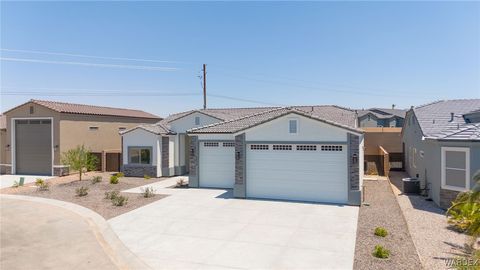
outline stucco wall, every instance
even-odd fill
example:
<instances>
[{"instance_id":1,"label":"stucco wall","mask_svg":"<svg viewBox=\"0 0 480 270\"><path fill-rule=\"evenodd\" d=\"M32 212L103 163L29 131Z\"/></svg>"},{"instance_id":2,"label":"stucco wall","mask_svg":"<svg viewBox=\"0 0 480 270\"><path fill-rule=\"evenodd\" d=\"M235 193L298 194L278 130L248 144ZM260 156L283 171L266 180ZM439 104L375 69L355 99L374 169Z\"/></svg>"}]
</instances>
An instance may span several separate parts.
<instances>
[{"instance_id":1,"label":"stucco wall","mask_svg":"<svg viewBox=\"0 0 480 270\"><path fill-rule=\"evenodd\" d=\"M295 114L289 114L248 130L246 133L246 141L337 141L346 142L348 132L344 129L337 127ZM296 119L298 120L298 134L289 134L289 120Z\"/></svg>"},{"instance_id":2,"label":"stucco wall","mask_svg":"<svg viewBox=\"0 0 480 270\"><path fill-rule=\"evenodd\" d=\"M221 122L221 120L217 119L201 113L195 112L191 114L173 121L169 123L170 125L170 129L175 132L178 133L184 133L188 130L197 127L199 127L214 123ZM200 117L200 123L199 125L195 125L195 117L198 117L196 116Z\"/></svg>"},{"instance_id":3,"label":"stucco wall","mask_svg":"<svg viewBox=\"0 0 480 270\"><path fill-rule=\"evenodd\" d=\"M7 163L6 158L7 133L5 129L1 129L3 130L0 130L0 164L5 164Z\"/></svg>"},{"instance_id":4,"label":"stucco wall","mask_svg":"<svg viewBox=\"0 0 480 270\"><path fill-rule=\"evenodd\" d=\"M128 148L130 147L143 146L152 148L152 165L156 165L159 169L161 166L159 157L160 149L160 145L159 141L161 137L152 133L146 131L142 129L137 129L127 133L123 135L123 147L122 151L123 159L123 165L129 164L128 155Z\"/></svg>"},{"instance_id":5,"label":"stucco wall","mask_svg":"<svg viewBox=\"0 0 480 270\"><path fill-rule=\"evenodd\" d=\"M359 117L359 127L376 127L378 126L377 117L376 117L372 114L368 114L361 117ZM368 116L370 116L370 120L369 118Z\"/></svg>"}]
</instances>

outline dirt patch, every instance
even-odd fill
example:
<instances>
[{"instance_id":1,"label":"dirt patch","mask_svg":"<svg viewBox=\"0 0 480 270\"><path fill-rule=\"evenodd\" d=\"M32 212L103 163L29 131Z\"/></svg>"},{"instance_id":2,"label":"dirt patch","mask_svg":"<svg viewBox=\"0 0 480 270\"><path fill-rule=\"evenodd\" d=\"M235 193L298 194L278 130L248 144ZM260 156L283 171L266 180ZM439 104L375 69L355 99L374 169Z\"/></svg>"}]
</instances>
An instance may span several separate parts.
<instances>
[{"instance_id":1,"label":"dirt patch","mask_svg":"<svg viewBox=\"0 0 480 270\"><path fill-rule=\"evenodd\" d=\"M422 266L401 210L395 197L392 191L388 180L364 180L366 201L371 206L364 206L360 207L357 231L354 265L354 269L422 269ZM372 256L375 245L382 245L391 251L389 259L379 259ZM383 238L374 235L374 231L376 227L383 227L387 229L389 235Z\"/></svg>"},{"instance_id":2,"label":"dirt patch","mask_svg":"<svg viewBox=\"0 0 480 270\"><path fill-rule=\"evenodd\" d=\"M2 189L0 193L7 194L12 194L34 196L59 200L70 202L86 207L98 213L106 219L112 218L163 198L167 196L158 194L149 198L145 198L140 194L122 192L119 194L128 198L128 203L123 206L114 206L111 201L105 198L105 192L114 191L121 191L164 180L167 178L154 178L148 179L132 177L122 177L118 184L109 184L111 173L88 173L80 182L77 175L73 175L55 178L47 181L50 185L49 191L39 191L34 184L30 184L23 187ZM76 189L83 186L88 187L88 195L82 197L76 196ZM94 176L102 176L102 181L93 185L90 180Z\"/></svg>"}]
</instances>

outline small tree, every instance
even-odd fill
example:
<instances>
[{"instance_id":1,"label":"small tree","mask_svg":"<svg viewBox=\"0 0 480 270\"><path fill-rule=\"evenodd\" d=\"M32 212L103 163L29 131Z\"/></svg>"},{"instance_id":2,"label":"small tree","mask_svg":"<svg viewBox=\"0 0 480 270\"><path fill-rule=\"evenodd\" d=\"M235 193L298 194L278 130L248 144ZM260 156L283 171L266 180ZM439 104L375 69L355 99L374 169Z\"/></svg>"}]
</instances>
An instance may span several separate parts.
<instances>
[{"instance_id":1,"label":"small tree","mask_svg":"<svg viewBox=\"0 0 480 270\"><path fill-rule=\"evenodd\" d=\"M77 171L79 171L79 176L81 182L82 179L82 174L84 170L88 171L95 170L98 161L96 157L90 153L89 149L86 149L84 145L80 145L75 148L67 151L62 154L62 163L70 166L70 169Z\"/></svg>"}]
</instances>

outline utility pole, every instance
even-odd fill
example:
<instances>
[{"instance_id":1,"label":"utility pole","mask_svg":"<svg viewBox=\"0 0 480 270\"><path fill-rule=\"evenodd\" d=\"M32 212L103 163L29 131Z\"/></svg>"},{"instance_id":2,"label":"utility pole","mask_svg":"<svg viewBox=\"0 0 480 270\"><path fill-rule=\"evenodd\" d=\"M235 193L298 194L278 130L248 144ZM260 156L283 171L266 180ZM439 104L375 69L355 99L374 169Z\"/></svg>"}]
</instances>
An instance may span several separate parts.
<instances>
[{"instance_id":1,"label":"utility pole","mask_svg":"<svg viewBox=\"0 0 480 270\"><path fill-rule=\"evenodd\" d=\"M203 98L204 100L203 105L203 109L206 109L206 101L207 103L206 96L206 64L203 64Z\"/></svg>"}]
</instances>

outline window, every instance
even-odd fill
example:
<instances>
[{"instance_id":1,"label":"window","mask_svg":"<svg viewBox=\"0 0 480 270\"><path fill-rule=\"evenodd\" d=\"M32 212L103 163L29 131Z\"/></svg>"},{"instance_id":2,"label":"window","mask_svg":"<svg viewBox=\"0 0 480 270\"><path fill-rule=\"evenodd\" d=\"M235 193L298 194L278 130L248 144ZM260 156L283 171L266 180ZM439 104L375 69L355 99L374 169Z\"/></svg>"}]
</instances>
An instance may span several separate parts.
<instances>
[{"instance_id":1,"label":"window","mask_svg":"<svg viewBox=\"0 0 480 270\"><path fill-rule=\"evenodd\" d=\"M251 145L250 148L252 150L269 150L269 145Z\"/></svg>"},{"instance_id":2,"label":"window","mask_svg":"<svg viewBox=\"0 0 480 270\"><path fill-rule=\"evenodd\" d=\"M416 161L417 149L415 148L413 148L412 159L412 164L415 169L416 167Z\"/></svg>"},{"instance_id":3,"label":"window","mask_svg":"<svg viewBox=\"0 0 480 270\"><path fill-rule=\"evenodd\" d=\"M204 147L218 147L219 145L219 143L217 142L204 142Z\"/></svg>"},{"instance_id":4,"label":"window","mask_svg":"<svg viewBox=\"0 0 480 270\"><path fill-rule=\"evenodd\" d=\"M30 114L34 114L34 107L32 106L29 107L29 112Z\"/></svg>"},{"instance_id":5,"label":"window","mask_svg":"<svg viewBox=\"0 0 480 270\"><path fill-rule=\"evenodd\" d=\"M344 148L340 145L322 145L321 147L321 151L342 151L343 149Z\"/></svg>"},{"instance_id":6,"label":"window","mask_svg":"<svg viewBox=\"0 0 480 270\"><path fill-rule=\"evenodd\" d=\"M273 145L273 150L292 150L292 145Z\"/></svg>"},{"instance_id":7,"label":"window","mask_svg":"<svg viewBox=\"0 0 480 270\"><path fill-rule=\"evenodd\" d=\"M441 172L442 188L451 190L460 191L467 191L470 187L469 183L470 175L470 148L446 147L442 147L441 152Z\"/></svg>"},{"instance_id":8,"label":"window","mask_svg":"<svg viewBox=\"0 0 480 270\"><path fill-rule=\"evenodd\" d=\"M151 147L129 147L128 152L128 156L129 164L151 164Z\"/></svg>"},{"instance_id":9,"label":"window","mask_svg":"<svg viewBox=\"0 0 480 270\"><path fill-rule=\"evenodd\" d=\"M235 147L235 143L233 142L223 142L223 147Z\"/></svg>"},{"instance_id":10,"label":"window","mask_svg":"<svg viewBox=\"0 0 480 270\"><path fill-rule=\"evenodd\" d=\"M200 118L201 117L197 116L195 118L195 125L200 125Z\"/></svg>"},{"instance_id":11,"label":"window","mask_svg":"<svg viewBox=\"0 0 480 270\"><path fill-rule=\"evenodd\" d=\"M98 130L100 128L97 126L91 126L90 125L89 130L94 131Z\"/></svg>"},{"instance_id":12,"label":"window","mask_svg":"<svg viewBox=\"0 0 480 270\"><path fill-rule=\"evenodd\" d=\"M297 151L315 151L317 150L317 146L315 145L297 145L296 148Z\"/></svg>"},{"instance_id":13,"label":"window","mask_svg":"<svg viewBox=\"0 0 480 270\"><path fill-rule=\"evenodd\" d=\"M289 120L289 132L290 134L294 134L298 133L298 120L294 119L290 119L292 120Z\"/></svg>"}]
</instances>

